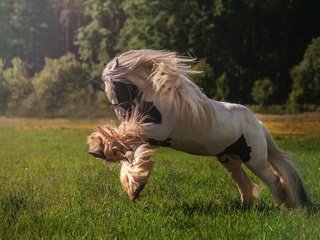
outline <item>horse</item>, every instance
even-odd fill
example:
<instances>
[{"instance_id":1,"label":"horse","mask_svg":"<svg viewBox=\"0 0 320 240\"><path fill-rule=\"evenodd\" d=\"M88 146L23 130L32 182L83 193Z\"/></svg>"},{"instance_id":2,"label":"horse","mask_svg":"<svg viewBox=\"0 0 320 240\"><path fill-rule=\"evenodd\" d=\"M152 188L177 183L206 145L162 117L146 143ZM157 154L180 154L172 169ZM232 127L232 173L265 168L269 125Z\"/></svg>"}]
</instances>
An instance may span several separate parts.
<instances>
[{"instance_id":1,"label":"horse","mask_svg":"<svg viewBox=\"0 0 320 240\"><path fill-rule=\"evenodd\" d=\"M243 168L244 165L255 175L263 181L269 189L276 203L291 208L308 205L310 201L302 180L294 165L294 160L289 154L279 149L270 133L262 122L258 120L252 111L243 105L209 99L191 79L191 75L200 73L191 68L196 59L184 56L180 56L175 52L160 50L143 49L128 51L117 56L105 65L102 74L102 79L105 85L105 92L120 121L125 122L137 108L141 116L144 116L141 126L144 139L151 145L168 147L191 154L207 156L216 156L236 184L240 193L242 204L252 204L257 202L259 190L258 185L248 177Z\"/></svg>"}]
</instances>

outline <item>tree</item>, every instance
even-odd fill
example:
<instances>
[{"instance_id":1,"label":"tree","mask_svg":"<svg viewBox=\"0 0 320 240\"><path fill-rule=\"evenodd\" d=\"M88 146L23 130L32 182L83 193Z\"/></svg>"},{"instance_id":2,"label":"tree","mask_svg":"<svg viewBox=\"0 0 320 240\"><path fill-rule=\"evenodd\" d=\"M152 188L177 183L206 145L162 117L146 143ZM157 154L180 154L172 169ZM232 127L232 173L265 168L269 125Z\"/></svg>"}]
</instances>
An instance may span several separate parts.
<instances>
[{"instance_id":1,"label":"tree","mask_svg":"<svg viewBox=\"0 0 320 240\"><path fill-rule=\"evenodd\" d=\"M319 105L320 103L320 48L320 37L312 40L312 41L308 46L306 50L302 61L291 69L290 73L293 80L292 90L289 96L289 103L291 106L292 110L298 110L302 104L314 104Z\"/></svg>"},{"instance_id":2,"label":"tree","mask_svg":"<svg viewBox=\"0 0 320 240\"><path fill-rule=\"evenodd\" d=\"M79 28L83 25L84 21L83 10L83 5L82 7L83 0L51 0L53 7L55 11L55 17L60 24L56 26L59 28L59 36L60 36L57 40L56 44L56 48L63 52L63 53L68 52L76 53L77 49L74 43L75 37Z\"/></svg>"},{"instance_id":3,"label":"tree","mask_svg":"<svg viewBox=\"0 0 320 240\"><path fill-rule=\"evenodd\" d=\"M13 0L11 3L11 8L9 13L7 22L9 31L7 38L8 58L19 57L26 62L26 67L31 70L32 73L39 70L43 66L44 56L57 57L62 53L59 53L55 47L54 43L59 35L57 27L57 20L54 15L54 12L49 0L35 0L31 1L21 0Z\"/></svg>"},{"instance_id":4,"label":"tree","mask_svg":"<svg viewBox=\"0 0 320 240\"><path fill-rule=\"evenodd\" d=\"M38 96L40 90L31 89L46 78L55 87L53 79L46 75L45 72L56 74L48 65L40 72L45 62L45 57L49 57L46 64L54 64L67 76L76 69L67 64L66 59L83 69L81 75L88 79L84 84L82 89L63 96L63 101L76 101L85 99L92 102L102 98L98 91L102 84L100 80L103 64L120 52L133 49L144 48L166 49L175 51L182 55L191 52L199 59L198 68L206 71L201 75L194 76L193 80L201 87L208 96L223 100L244 103L253 103L254 97L262 94L250 94L253 89L258 92L262 82L254 83L268 75L273 86L272 102L281 104L289 98L290 105L317 104L318 86L317 70L315 60L304 60L289 73L289 69L300 61L307 46L313 38L320 36L320 5L317 0L267 0L263 1L251 0L238 1L234 0L193 0L187 1L169 0L1 0L0 5L0 58L2 58L0 80L0 113L10 109L11 114L24 106L40 106L41 102ZM15 56L23 60L14 64L23 66L24 70L17 74L24 84L23 90L30 89L23 93L18 92L17 96L27 96L25 101L16 98L13 81L6 77L13 68L9 63ZM44 112L55 109L56 113L66 108L67 104L62 104L47 88L48 96L42 95L44 99L50 95L54 101L46 100L46 104L60 103L60 106L43 107ZM59 59L59 64L52 59L61 57L68 50L77 53L76 57ZM30 88L31 77L37 71L34 84ZM63 71L61 65L63 61L66 67ZM76 78L71 76L72 81L78 83ZM69 81L54 74L63 81ZM90 93L86 99L85 95L86 91ZM27 91L35 92L28 96ZM77 62L77 56L82 63ZM67 109L73 109L71 104ZM16 104L17 109L12 108Z\"/></svg>"},{"instance_id":5,"label":"tree","mask_svg":"<svg viewBox=\"0 0 320 240\"><path fill-rule=\"evenodd\" d=\"M32 91L32 85L30 77L28 75L27 70L23 61L19 58L14 58L11 62L11 66L3 71L4 83L5 95L7 104L5 105L6 113L13 115L21 115L24 110L22 104L25 98L29 96Z\"/></svg>"},{"instance_id":6,"label":"tree","mask_svg":"<svg viewBox=\"0 0 320 240\"><path fill-rule=\"evenodd\" d=\"M29 108L32 113L47 117L59 116L59 112L68 101L68 97L73 93L85 88L87 78L80 63L76 60L75 56L69 53L58 59L53 59L45 58L45 65L41 72L37 73L34 77L32 82L34 91L33 92L26 101L27 108ZM79 106L75 100L72 104Z\"/></svg>"},{"instance_id":7,"label":"tree","mask_svg":"<svg viewBox=\"0 0 320 240\"><path fill-rule=\"evenodd\" d=\"M0 30L1 28L0 35L0 58L5 59L9 58L8 57L8 41L7 37L9 33L8 22L8 13L10 10L10 5L9 0L2 0L0 3Z\"/></svg>"},{"instance_id":8,"label":"tree","mask_svg":"<svg viewBox=\"0 0 320 240\"><path fill-rule=\"evenodd\" d=\"M293 63L297 62L303 53L304 46L306 46L312 37L320 34L320 30L317 26L320 22L319 14L320 6L317 1L311 0L303 1L299 0L287 1L240 1L232 0L229 1L207 1L208 6L204 12L205 20L205 24L198 26L194 34L195 42L198 41L195 52L201 52L201 57L204 51L209 53L207 57L211 66L214 66L216 73L219 75L224 72L228 73L230 84L230 94L228 100L247 103L251 101L250 93L255 80L268 75L277 86L274 98L278 103L286 100L290 88L291 82L288 72ZM212 7L209 6L211 2Z\"/></svg>"},{"instance_id":9,"label":"tree","mask_svg":"<svg viewBox=\"0 0 320 240\"><path fill-rule=\"evenodd\" d=\"M216 87L215 77L213 69L207 62L206 59L200 59L196 65L194 66L194 70L200 71L202 73L191 76L192 80L202 89L207 96L211 98L215 97Z\"/></svg>"},{"instance_id":10,"label":"tree","mask_svg":"<svg viewBox=\"0 0 320 240\"><path fill-rule=\"evenodd\" d=\"M87 24L79 28L75 43L78 47L78 52L81 60L87 63L88 70L91 74L91 79L93 79L100 75L104 62L106 62L118 52L116 47L119 33L122 28L126 17L122 7L123 0L109 0L105 1L101 0L84 0L84 13L88 20Z\"/></svg>"},{"instance_id":11,"label":"tree","mask_svg":"<svg viewBox=\"0 0 320 240\"><path fill-rule=\"evenodd\" d=\"M4 114L6 112L7 104L9 93L9 92L6 85L5 80L4 73L5 69L4 67L5 65L3 60L1 58L0 61L0 115Z\"/></svg>"},{"instance_id":12,"label":"tree","mask_svg":"<svg viewBox=\"0 0 320 240\"><path fill-rule=\"evenodd\" d=\"M228 74L224 73L219 77L217 78L216 83L216 98L217 100L226 101L224 100L228 99L230 93L229 82Z\"/></svg>"},{"instance_id":13,"label":"tree","mask_svg":"<svg viewBox=\"0 0 320 240\"><path fill-rule=\"evenodd\" d=\"M251 94L255 102L262 106L264 106L268 103L270 103L271 96L272 96L274 92L274 88L272 82L269 78L262 78L264 79L259 79L255 81Z\"/></svg>"},{"instance_id":14,"label":"tree","mask_svg":"<svg viewBox=\"0 0 320 240\"><path fill-rule=\"evenodd\" d=\"M269 75L274 84L278 85L274 97L277 102L283 102L287 97L291 80L288 73L290 66L299 60L304 48L311 37L320 35L320 28L316 27L320 24L319 10L320 6L315 0L269 1L239 1L235 0L225 1L213 1L143 0L126 0L124 4L124 9L128 17L119 37L119 48L125 50L139 48L171 49L183 53L191 49L199 59L206 58L208 64L214 68L217 75L221 76L227 73L230 93L226 100L248 103L252 101L250 93L255 80Z\"/></svg>"},{"instance_id":15,"label":"tree","mask_svg":"<svg viewBox=\"0 0 320 240\"><path fill-rule=\"evenodd\" d=\"M190 47L188 36L190 27L193 23L194 17L194 11L197 11L197 5L196 1L162 0L125 0L123 6L128 18L121 32L118 45L120 49L126 50L133 49L149 48L158 49L171 49L182 53L191 48Z\"/></svg>"}]
</instances>

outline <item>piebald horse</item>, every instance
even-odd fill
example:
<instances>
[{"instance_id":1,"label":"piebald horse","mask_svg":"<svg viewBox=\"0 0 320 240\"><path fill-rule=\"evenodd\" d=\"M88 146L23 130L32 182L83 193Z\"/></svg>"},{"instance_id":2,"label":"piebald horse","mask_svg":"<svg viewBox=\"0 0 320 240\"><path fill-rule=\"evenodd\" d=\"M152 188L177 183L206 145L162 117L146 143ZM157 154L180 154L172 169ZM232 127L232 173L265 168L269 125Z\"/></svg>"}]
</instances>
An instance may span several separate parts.
<instances>
[{"instance_id":1,"label":"piebald horse","mask_svg":"<svg viewBox=\"0 0 320 240\"><path fill-rule=\"evenodd\" d=\"M292 165L292 160L289 155L279 149L265 126L255 116L249 109L242 105L216 101L209 98L189 79L189 75L199 73L191 69L191 65L195 60L191 58L178 56L175 52L152 50L145 49L126 52L112 59L105 67L102 74L102 79L105 84L105 92L114 109L116 114L120 121L125 122L136 109L143 118L139 126L142 130L143 139L150 144L170 147L174 149L197 155L216 156L236 184L241 195L242 204L251 204L257 201L258 193L258 186L247 175L241 166L245 165L249 169L267 185L273 197L278 204L283 204L289 207L306 206L309 202L308 197L301 179L298 173ZM141 188L133 198L140 192Z\"/></svg>"}]
</instances>

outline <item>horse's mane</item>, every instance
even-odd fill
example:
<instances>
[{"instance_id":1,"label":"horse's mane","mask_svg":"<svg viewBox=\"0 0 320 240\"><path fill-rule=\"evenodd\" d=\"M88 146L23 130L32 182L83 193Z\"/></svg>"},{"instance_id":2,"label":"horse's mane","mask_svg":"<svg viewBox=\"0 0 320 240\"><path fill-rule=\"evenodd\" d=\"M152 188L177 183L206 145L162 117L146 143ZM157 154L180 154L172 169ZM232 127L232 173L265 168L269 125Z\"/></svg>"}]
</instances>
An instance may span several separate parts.
<instances>
[{"instance_id":1,"label":"horse's mane","mask_svg":"<svg viewBox=\"0 0 320 240\"><path fill-rule=\"evenodd\" d=\"M207 114L206 112L211 111L210 107L208 105L207 97L202 93L198 86L191 81L188 76L192 74L201 73L192 69L191 64L195 62L194 58L182 56L179 56L174 52L159 50L153 50L146 49L142 50L133 50L122 54L110 61L104 70L103 75L107 75L114 79L121 78L130 81L130 75L141 75L141 71L144 72L147 78L141 80L145 81L144 87L140 90L142 94L142 100L146 96L161 97L162 103L169 108L170 106L174 112L177 113L179 118L185 120L191 120L194 122L202 122L199 120L204 120Z\"/></svg>"}]
</instances>

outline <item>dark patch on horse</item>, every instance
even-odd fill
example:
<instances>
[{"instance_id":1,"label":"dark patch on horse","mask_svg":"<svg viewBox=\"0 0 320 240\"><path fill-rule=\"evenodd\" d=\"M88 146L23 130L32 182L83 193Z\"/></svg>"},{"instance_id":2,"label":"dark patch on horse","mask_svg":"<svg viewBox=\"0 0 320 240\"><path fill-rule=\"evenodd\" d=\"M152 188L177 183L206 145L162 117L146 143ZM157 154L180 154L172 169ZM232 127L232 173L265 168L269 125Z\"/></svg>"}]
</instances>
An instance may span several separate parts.
<instances>
[{"instance_id":1,"label":"dark patch on horse","mask_svg":"<svg viewBox=\"0 0 320 240\"><path fill-rule=\"evenodd\" d=\"M169 138L163 141L156 140L154 139L148 139L147 141L150 145L155 146L167 147L171 147L171 142L170 144L171 139Z\"/></svg>"},{"instance_id":2,"label":"dark patch on horse","mask_svg":"<svg viewBox=\"0 0 320 240\"><path fill-rule=\"evenodd\" d=\"M133 102L136 97L137 97L138 93L138 89L135 85L127 83L119 82L120 81L115 81L113 82L114 86L114 89L118 103L117 105L119 105L124 108L124 109L130 113L131 113L132 109Z\"/></svg>"},{"instance_id":3,"label":"dark patch on horse","mask_svg":"<svg viewBox=\"0 0 320 240\"><path fill-rule=\"evenodd\" d=\"M118 101L118 104L114 105L115 106L120 106L127 111L130 115L132 111L132 107L134 106L134 101L136 98L140 98L138 89L135 85L118 81L113 81L115 94ZM139 110L142 115L147 116L145 120L144 119L144 123L150 123L161 124L162 122L162 116L160 112L156 106L154 105L152 101L144 101Z\"/></svg>"},{"instance_id":4,"label":"dark patch on horse","mask_svg":"<svg viewBox=\"0 0 320 240\"><path fill-rule=\"evenodd\" d=\"M144 115L148 117L144 120L144 123L149 123L151 122L157 124L161 124L162 122L162 116L160 112L157 108L153 103L153 102L144 101L140 110L140 112Z\"/></svg>"},{"instance_id":5,"label":"dark patch on horse","mask_svg":"<svg viewBox=\"0 0 320 240\"><path fill-rule=\"evenodd\" d=\"M220 162L224 163L228 162L228 159L224 159L224 156L229 155L235 155L239 156L244 163L249 161L251 159L250 155L251 151L251 147L249 146L248 145L244 136L245 135L241 135L241 137L228 147L222 152L218 154L217 153L217 158L218 158Z\"/></svg>"}]
</instances>

